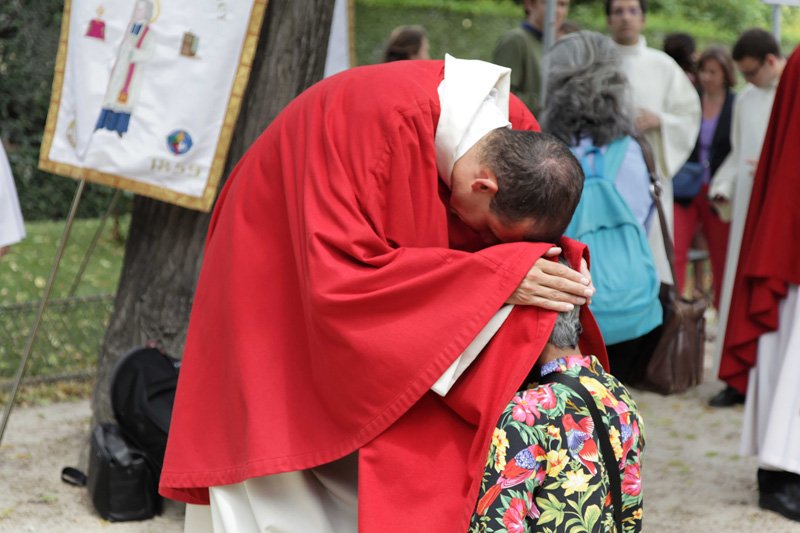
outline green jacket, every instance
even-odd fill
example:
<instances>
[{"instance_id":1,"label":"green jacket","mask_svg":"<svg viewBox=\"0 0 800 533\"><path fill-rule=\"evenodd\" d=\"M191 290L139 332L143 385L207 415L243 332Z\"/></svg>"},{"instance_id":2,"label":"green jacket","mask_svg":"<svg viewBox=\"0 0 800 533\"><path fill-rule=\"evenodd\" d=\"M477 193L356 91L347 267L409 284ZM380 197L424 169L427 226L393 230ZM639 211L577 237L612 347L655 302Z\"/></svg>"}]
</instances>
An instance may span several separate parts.
<instances>
[{"instance_id":1,"label":"green jacket","mask_svg":"<svg viewBox=\"0 0 800 533\"><path fill-rule=\"evenodd\" d=\"M538 117L540 107L542 43L533 33L520 26L503 34L499 39L492 56L493 63L511 68L511 91L522 100L535 116Z\"/></svg>"}]
</instances>

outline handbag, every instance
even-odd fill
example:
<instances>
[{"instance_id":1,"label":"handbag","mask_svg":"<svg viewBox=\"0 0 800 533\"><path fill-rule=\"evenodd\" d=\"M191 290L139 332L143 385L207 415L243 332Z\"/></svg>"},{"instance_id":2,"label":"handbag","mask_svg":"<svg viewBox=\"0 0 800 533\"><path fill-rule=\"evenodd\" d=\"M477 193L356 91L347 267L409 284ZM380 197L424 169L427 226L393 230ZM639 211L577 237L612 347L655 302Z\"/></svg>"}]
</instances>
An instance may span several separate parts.
<instances>
[{"instance_id":1,"label":"handbag","mask_svg":"<svg viewBox=\"0 0 800 533\"><path fill-rule=\"evenodd\" d=\"M693 199L699 192L703 182L704 171L704 167L700 162L687 161L678 171L672 179L673 189L673 197L676 199Z\"/></svg>"},{"instance_id":2,"label":"handbag","mask_svg":"<svg viewBox=\"0 0 800 533\"><path fill-rule=\"evenodd\" d=\"M660 297L663 308L664 317L660 336L644 369L634 386L666 395L683 392L702 382L703 370L705 327L704 314L707 304L704 298L688 299L679 295L675 285L662 284ZM667 257L674 280L676 280L674 264L674 248L671 240L661 199L662 187L655 168L651 147L645 139L638 138L651 180L651 191L657 211Z\"/></svg>"},{"instance_id":3,"label":"handbag","mask_svg":"<svg viewBox=\"0 0 800 533\"><path fill-rule=\"evenodd\" d=\"M90 454L88 468L88 475L75 467L66 467L62 469L61 478L64 482L81 487L87 487L92 504L101 517L113 522L148 520L162 511L162 500L158 493L158 475L151 461L144 452L132 446L124 437L118 425L105 422L94 427L90 439Z\"/></svg>"},{"instance_id":4,"label":"handbag","mask_svg":"<svg viewBox=\"0 0 800 533\"><path fill-rule=\"evenodd\" d=\"M147 519L161 513L161 499L158 493L158 477L144 453L130 446L122 435L119 427L114 424L102 424L95 427L91 437L91 451L86 482L93 505L102 518L112 521L127 521Z\"/></svg>"}]
</instances>

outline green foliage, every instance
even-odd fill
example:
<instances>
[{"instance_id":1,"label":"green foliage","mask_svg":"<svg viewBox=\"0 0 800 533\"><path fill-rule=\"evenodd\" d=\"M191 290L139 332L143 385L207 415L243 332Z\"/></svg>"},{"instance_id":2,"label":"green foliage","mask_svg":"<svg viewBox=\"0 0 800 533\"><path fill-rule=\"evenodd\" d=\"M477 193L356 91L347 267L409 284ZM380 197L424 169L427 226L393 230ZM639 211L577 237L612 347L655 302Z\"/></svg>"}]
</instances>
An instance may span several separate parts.
<instances>
[{"instance_id":1,"label":"green foliage","mask_svg":"<svg viewBox=\"0 0 800 533\"><path fill-rule=\"evenodd\" d=\"M497 38L506 30L519 24L521 10L516 6L510 5L511 11L492 11L490 3L482 2L474 4L486 8L482 11L472 11L466 8L474 6L472 2L411 1L414 6L398 8L386 0L361 0L356 3L356 41L357 63L362 64L380 63L385 40L394 27L405 24L420 24L426 27L429 36L432 58L442 58L446 52L457 57L489 60ZM431 4L442 5L430 8ZM465 4L458 7L452 4Z\"/></svg>"},{"instance_id":2,"label":"green foliage","mask_svg":"<svg viewBox=\"0 0 800 533\"><path fill-rule=\"evenodd\" d=\"M357 63L364 64L379 62L386 38L394 27L404 24L421 24L427 28L430 39L432 58L442 58L445 52L460 57L489 59L497 38L505 31L517 25L523 17L521 6L510 0L356 0L356 41ZM712 42L731 46L740 32L754 26L769 28L771 24L771 8L758 0L651 0L645 28L645 36L651 46L660 47L665 35L674 31L683 31L694 35L701 49ZM572 0L569 18L584 28L603 33L607 31L604 3L596 0ZM785 52L790 52L800 39L800 9L783 8L782 41Z\"/></svg>"}]
</instances>

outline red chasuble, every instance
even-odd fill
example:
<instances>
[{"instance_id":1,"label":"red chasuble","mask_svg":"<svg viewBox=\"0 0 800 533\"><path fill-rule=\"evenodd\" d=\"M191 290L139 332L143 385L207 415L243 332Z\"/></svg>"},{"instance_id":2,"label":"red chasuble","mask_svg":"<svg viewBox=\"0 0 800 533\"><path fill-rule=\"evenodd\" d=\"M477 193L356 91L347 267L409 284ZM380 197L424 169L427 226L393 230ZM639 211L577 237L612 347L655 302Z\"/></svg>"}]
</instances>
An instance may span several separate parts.
<instances>
[{"instance_id":1,"label":"red chasuble","mask_svg":"<svg viewBox=\"0 0 800 533\"><path fill-rule=\"evenodd\" d=\"M797 257L800 246L800 209L798 203L800 196L800 54L796 50L789 59L780 80L754 181L735 279L719 374L720 378L742 392L746 392L749 369L755 365L758 339L763 334L778 329L778 306L788 293L788 285L800 285L800 262Z\"/></svg>"},{"instance_id":2,"label":"red chasuble","mask_svg":"<svg viewBox=\"0 0 800 533\"><path fill-rule=\"evenodd\" d=\"M160 488L162 495L191 503L208 503L208 487L237 483L249 478L315 467L362 449L359 512L367 529L390 513L402 518L403 509L379 494L397 479L403 498L425 509L436 501L417 501L412 486L397 471L411 472L435 459L440 471L426 470L438 492L441 480L457 480L447 510L472 505L464 495L475 493L493 423L539 354L556 315L535 309L516 309L493 341L444 400L429 390L507 299L549 244L509 243L478 250L475 235L448 212L448 189L438 180L434 140L440 110L437 89L443 75L442 61L407 61L352 69L318 83L291 102L247 152L224 187L213 214L189 328ZM520 100L512 97L510 119L516 129L539 128ZM574 262L584 252L580 244L563 242ZM597 341L600 334L587 312L587 337ZM591 350L604 358L601 345Z\"/></svg>"}]
</instances>

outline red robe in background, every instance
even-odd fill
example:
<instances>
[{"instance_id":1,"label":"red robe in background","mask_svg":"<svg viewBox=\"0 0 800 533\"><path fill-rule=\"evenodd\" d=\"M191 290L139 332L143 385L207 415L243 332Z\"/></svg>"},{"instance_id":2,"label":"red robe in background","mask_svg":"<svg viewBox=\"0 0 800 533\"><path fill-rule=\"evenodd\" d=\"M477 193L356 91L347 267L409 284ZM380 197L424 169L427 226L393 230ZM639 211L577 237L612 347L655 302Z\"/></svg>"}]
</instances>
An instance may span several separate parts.
<instances>
[{"instance_id":1,"label":"red robe in background","mask_svg":"<svg viewBox=\"0 0 800 533\"><path fill-rule=\"evenodd\" d=\"M800 119L800 55L796 50L787 62L776 93L769 124L754 180L734 285L719 374L720 378L742 392L746 392L750 367L755 366L758 340L762 334L776 330L778 326L778 304L787 295L788 285L800 285L800 262L797 257L800 246Z\"/></svg>"},{"instance_id":2,"label":"red robe in background","mask_svg":"<svg viewBox=\"0 0 800 533\"><path fill-rule=\"evenodd\" d=\"M444 478L459 482L450 488L464 507L474 477L481 473L492 425L540 352L555 316L536 309L516 309L494 340L444 399L428 391L501 306L549 244L510 243L475 251L476 236L448 212L448 191L437 177L434 137L440 109L437 90L443 74L442 61L408 61L351 69L313 86L288 105L243 157L221 193L211 223L187 339L160 488L162 495L190 503L208 503L207 487L237 483L249 478L316 467L361 449L358 508L366 529L391 516L404 517L404 503L435 507L439 501L418 502L401 471L436 461L442 473L426 470L437 489ZM512 98L510 118L515 129L537 129L537 123L517 98ZM408 501L388 501L380 493L388 476ZM605 359L598 331L587 311L587 337L595 341L593 352ZM573 262L584 252L580 245L564 241ZM431 513L435 523L453 526L453 518ZM423 447L428 438L437 440L433 448Z\"/></svg>"}]
</instances>

